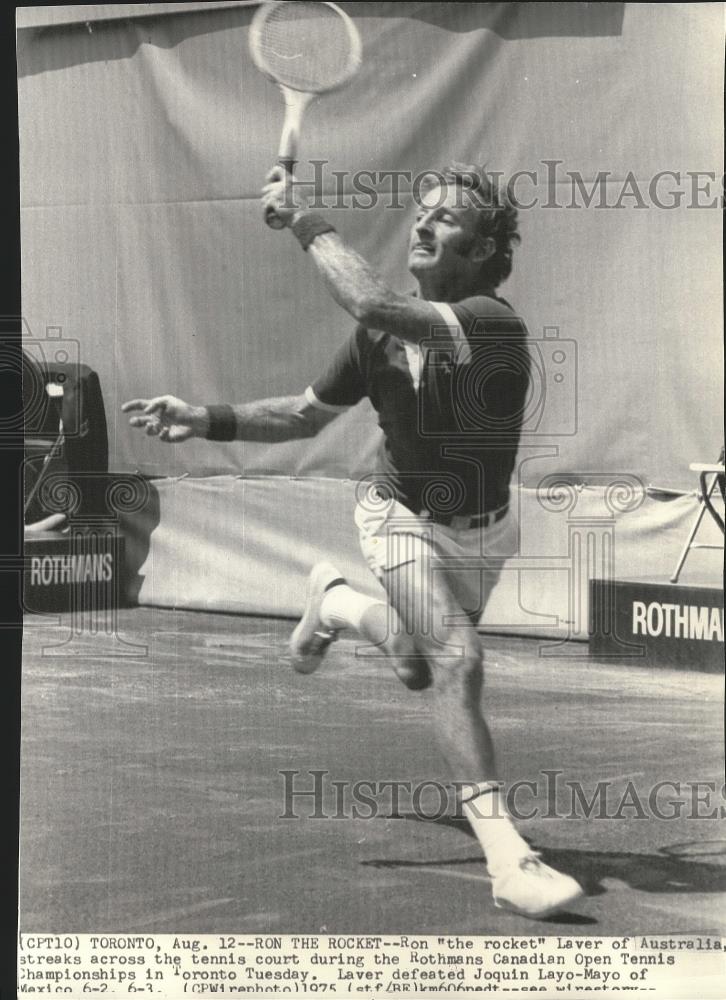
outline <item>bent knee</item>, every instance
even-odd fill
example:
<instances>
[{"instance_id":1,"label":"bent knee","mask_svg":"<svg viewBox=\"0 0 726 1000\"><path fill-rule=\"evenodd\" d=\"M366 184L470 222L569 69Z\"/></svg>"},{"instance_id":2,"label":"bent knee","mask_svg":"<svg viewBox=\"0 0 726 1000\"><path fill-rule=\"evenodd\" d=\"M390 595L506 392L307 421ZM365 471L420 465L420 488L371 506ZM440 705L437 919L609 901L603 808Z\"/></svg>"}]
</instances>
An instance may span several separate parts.
<instances>
[{"instance_id":1,"label":"bent knee","mask_svg":"<svg viewBox=\"0 0 726 1000\"><path fill-rule=\"evenodd\" d=\"M425 662L420 662L416 664L398 664L393 668L400 681L410 690L418 691L426 689L432 685L432 676L430 670Z\"/></svg>"},{"instance_id":2,"label":"bent knee","mask_svg":"<svg viewBox=\"0 0 726 1000\"><path fill-rule=\"evenodd\" d=\"M477 636L473 639L468 637L462 642L452 642L452 650L450 654L436 657L434 661L433 680L438 689L448 692L467 692L471 690L480 688L483 681L484 672L483 667L483 652Z\"/></svg>"}]
</instances>

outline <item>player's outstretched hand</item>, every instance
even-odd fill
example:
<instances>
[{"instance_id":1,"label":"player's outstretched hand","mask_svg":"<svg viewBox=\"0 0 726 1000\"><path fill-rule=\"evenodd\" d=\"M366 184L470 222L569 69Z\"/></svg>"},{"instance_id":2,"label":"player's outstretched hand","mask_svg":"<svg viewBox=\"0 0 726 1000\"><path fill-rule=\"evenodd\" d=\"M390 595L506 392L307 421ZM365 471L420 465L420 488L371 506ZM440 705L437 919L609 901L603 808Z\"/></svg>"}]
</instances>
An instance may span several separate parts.
<instances>
[{"instance_id":1,"label":"player's outstretched hand","mask_svg":"<svg viewBox=\"0 0 726 1000\"><path fill-rule=\"evenodd\" d=\"M134 399L126 402L121 406L124 413L137 413L128 420L131 426L143 429L148 436L157 436L160 440L170 443L179 443L195 436L204 436L206 412L205 407L193 407L182 400L170 395L164 395L151 399Z\"/></svg>"}]
</instances>

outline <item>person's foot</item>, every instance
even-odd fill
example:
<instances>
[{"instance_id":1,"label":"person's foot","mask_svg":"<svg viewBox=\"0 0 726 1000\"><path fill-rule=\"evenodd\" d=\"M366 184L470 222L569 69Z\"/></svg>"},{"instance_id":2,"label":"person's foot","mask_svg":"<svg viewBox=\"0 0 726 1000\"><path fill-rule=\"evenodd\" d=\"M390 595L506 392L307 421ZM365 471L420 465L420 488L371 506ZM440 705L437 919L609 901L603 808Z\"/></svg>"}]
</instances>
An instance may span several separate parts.
<instances>
[{"instance_id":1,"label":"person's foot","mask_svg":"<svg viewBox=\"0 0 726 1000\"><path fill-rule=\"evenodd\" d=\"M575 879L552 868L542 862L537 854L532 853L515 861L491 880L495 906L532 918L543 918L574 903L584 895L583 889Z\"/></svg>"},{"instance_id":2,"label":"person's foot","mask_svg":"<svg viewBox=\"0 0 726 1000\"><path fill-rule=\"evenodd\" d=\"M308 674L313 672L318 668L330 645L338 636L337 630L325 625L321 620L320 613L321 605L327 589L332 582L337 580L344 582L342 575L331 563L321 562L314 566L308 578L306 606L303 616L291 635L289 646L292 666L299 673Z\"/></svg>"}]
</instances>

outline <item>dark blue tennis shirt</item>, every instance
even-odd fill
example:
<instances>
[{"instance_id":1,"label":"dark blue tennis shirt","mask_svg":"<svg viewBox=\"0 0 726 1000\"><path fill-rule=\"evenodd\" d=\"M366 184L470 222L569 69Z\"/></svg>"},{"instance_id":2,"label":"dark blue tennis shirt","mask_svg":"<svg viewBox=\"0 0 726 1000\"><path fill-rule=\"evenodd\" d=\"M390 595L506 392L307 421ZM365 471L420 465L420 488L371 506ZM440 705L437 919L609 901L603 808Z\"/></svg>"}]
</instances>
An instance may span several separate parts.
<instances>
[{"instance_id":1,"label":"dark blue tennis shirt","mask_svg":"<svg viewBox=\"0 0 726 1000\"><path fill-rule=\"evenodd\" d=\"M425 510L468 515L487 513L506 505L531 377L526 327L506 301L493 295L477 295L455 303L430 303L441 313L441 322L420 345L407 343L393 335L360 327L337 352L326 372L306 390L307 401L326 410L343 411L367 396L377 412L383 436L372 477L415 514Z\"/></svg>"}]
</instances>

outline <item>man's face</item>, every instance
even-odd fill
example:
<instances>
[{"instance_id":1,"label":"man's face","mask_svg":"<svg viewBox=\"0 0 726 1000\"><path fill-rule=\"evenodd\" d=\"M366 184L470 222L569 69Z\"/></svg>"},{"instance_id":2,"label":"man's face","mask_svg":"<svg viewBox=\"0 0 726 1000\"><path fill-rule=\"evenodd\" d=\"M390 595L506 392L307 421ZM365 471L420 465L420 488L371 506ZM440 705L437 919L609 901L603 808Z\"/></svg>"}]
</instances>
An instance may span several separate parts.
<instances>
[{"instance_id":1,"label":"man's face","mask_svg":"<svg viewBox=\"0 0 726 1000\"><path fill-rule=\"evenodd\" d=\"M409 269L415 276L432 275L443 278L451 274L460 274L463 268L471 267L477 269L481 263L482 243L477 237L478 212L472 205L466 190L452 184L432 187L422 197L410 235L408 263Z\"/></svg>"}]
</instances>

